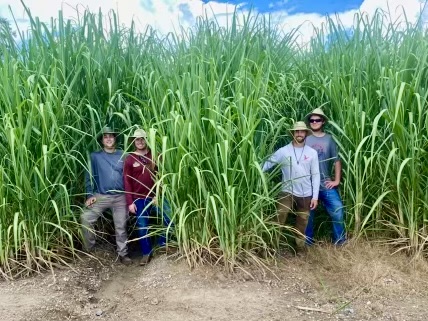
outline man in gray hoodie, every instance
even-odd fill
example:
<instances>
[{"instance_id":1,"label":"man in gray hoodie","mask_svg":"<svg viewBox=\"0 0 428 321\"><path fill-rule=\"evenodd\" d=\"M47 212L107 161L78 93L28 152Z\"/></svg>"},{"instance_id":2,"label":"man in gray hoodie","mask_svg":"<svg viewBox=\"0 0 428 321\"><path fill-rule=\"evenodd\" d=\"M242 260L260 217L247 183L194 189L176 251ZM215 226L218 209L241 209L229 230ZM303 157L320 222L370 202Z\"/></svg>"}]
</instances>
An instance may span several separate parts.
<instances>
[{"instance_id":1,"label":"man in gray hoodie","mask_svg":"<svg viewBox=\"0 0 428 321\"><path fill-rule=\"evenodd\" d=\"M86 190L87 198L85 203L86 207L81 216L81 221L83 228L83 237L85 249L90 252L95 248L95 235L93 229L95 223L105 210L111 209L115 228L117 250L121 262L126 265L130 265L132 262L128 255L127 240L127 224L128 214L124 192L123 171L123 150L116 150L116 139L118 133L106 126L100 134L100 138L103 148L99 151L91 153L89 171L86 172Z\"/></svg>"}]
</instances>

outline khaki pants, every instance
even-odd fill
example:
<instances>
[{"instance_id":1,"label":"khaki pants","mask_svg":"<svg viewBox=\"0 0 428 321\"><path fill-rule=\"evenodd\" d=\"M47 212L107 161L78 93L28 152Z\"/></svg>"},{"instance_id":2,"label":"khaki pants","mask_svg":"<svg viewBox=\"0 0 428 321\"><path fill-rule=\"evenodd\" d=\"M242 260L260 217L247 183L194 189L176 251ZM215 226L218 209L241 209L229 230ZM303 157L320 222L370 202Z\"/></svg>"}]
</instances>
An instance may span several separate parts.
<instances>
[{"instance_id":1,"label":"khaki pants","mask_svg":"<svg viewBox=\"0 0 428 321\"><path fill-rule=\"evenodd\" d=\"M92 206L85 209L81 216L82 229L84 245L87 250L91 250L95 245L95 235L93 231L93 227L95 223L105 210L110 209L112 210L113 219L115 230L115 234L117 247L117 251L120 256L124 256L128 254L127 243L127 225L128 213L125 196L124 194L117 194L113 195L103 194L95 194L96 201Z\"/></svg>"},{"instance_id":2,"label":"khaki pants","mask_svg":"<svg viewBox=\"0 0 428 321\"><path fill-rule=\"evenodd\" d=\"M307 226L309 217L311 197L298 197L286 192L281 192L279 196L277 207L277 216L278 222L281 226L285 226L286 221L289 213L292 211L296 214L296 230L302 234L295 236L296 244L297 248L304 248L305 244L305 240L304 238L306 226Z\"/></svg>"}]
</instances>

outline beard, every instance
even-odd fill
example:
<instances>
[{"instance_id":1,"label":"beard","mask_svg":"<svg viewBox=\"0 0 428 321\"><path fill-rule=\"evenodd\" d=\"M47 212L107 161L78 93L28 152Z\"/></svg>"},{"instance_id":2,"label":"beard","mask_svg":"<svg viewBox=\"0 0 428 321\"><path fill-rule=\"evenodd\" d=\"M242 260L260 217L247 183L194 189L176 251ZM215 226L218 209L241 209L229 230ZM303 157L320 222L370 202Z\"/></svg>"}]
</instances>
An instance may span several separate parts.
<instances>
[{"instance_id":1,"label":"beard","mask_svg":"<svg viewBox=\"0 0 428 321\"><path fill-rule=\"evenodd\" d=\"M299 136L298 136L294 138L296 142L301 143L303 143L305 139L305 137Z\"/></svg>"}]
</instances>

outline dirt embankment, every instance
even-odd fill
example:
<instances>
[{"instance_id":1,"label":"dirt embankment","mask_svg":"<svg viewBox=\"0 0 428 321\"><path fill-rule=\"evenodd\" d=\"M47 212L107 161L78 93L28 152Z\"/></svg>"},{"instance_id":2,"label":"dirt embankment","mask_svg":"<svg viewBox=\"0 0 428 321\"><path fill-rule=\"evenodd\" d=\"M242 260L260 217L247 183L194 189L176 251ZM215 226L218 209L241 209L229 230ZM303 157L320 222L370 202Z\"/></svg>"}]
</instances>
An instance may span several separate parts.
<instances>
[{"instance_id":1,"label":"dirt embankment","mask_svg":"<svg viewBox=\"0 0 428 321\"><path fill-rule=\"evenodd\" d=\"M72 269L56 270L54 274L48 274L11 282L0 282L0 310L1 320L179 320L332 320L394 320L399 321L428 320L427 262L423 260L413 261L403 255L389 255L387 249L366 244L353 245L337 249L327 246L313 247L304 258L287 255L279 259L277 264L269 267L271 272L261 270L254 266L238 270L233 274L225 274L220 267L206 267L190 270L184 261L163 255L155 257L146 268L135 265L128 267L119 264L111 253L104 254L99 261L87 258L75 264Z\"/></svg>"}]
</instances>

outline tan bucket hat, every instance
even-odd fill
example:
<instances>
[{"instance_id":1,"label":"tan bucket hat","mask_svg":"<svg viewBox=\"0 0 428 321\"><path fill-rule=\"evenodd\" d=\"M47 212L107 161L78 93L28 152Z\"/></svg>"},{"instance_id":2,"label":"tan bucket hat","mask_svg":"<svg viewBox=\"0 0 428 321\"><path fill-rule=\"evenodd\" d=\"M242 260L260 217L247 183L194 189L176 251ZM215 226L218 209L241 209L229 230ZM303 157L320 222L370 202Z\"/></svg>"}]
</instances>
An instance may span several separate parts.
<instances>
[{"instance_id":1,"label":"tan bucket hat","mask_svg":"<svg viewBox=\"0 0 428 321\"><path fill-rule=\"evenodd\" d=\"M313 115L317 115L320 116L324 118L325 122L328 122L329 120L329 119L324 113L321 108L317 107L319 108L315 108L311 113L307 114L305 118L307 122L308 120L309 122L309 118Z\"/></svg>"},{"instance_id":2,"label":"tan bucket hat","mask_svg":"<svg viewBox=\"0 0 428 321\"><path fill-rule=\"evenodd\" d=\"M142 138L147 139L147 135L145 131L142 129L136 129L133 134L128 137L134 139L138 138Z\"/></svg>"},{"instance_id":3,"label":"tan bucket hat","mask_svg":"<svg viewBox=\"0 0 428 321\"><path fill-rule=\"evenodd\" d=\"M288 130L292 131L291 132L299 130L303 130L309 132L307 133L312 133L312 132L307 126L305 122L301 121L298 121L294 123L292 128Z\"/></svg>"}]
</instances>

